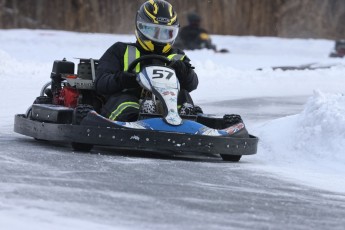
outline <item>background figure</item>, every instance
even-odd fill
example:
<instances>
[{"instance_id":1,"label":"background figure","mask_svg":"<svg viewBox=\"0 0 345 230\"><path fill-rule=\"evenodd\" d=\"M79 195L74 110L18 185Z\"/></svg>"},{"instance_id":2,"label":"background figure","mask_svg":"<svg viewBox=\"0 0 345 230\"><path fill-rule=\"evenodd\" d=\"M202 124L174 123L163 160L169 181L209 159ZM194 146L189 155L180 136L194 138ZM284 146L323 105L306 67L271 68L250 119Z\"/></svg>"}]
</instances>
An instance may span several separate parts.
<instances>
[{"instance_id":1,"label":"background figure","mask_svg":"<svg viewBox=\"0 0 345 230\"><path fill-rule=\"evenodd\" d=\"M197 14L193 12L194 13L190 13L187 15L188 23L190 23L186 26L181 28L179 35L174 45L176 47L187 50L204 49L202 48L210 49L215 50L213 51L219 52L214 44L212 44L211 38L206 30L200 27L201 19L201 17ZM227 50L223 49L219 51L222 52L228 52Z\"/></svg>"}]
</instances>

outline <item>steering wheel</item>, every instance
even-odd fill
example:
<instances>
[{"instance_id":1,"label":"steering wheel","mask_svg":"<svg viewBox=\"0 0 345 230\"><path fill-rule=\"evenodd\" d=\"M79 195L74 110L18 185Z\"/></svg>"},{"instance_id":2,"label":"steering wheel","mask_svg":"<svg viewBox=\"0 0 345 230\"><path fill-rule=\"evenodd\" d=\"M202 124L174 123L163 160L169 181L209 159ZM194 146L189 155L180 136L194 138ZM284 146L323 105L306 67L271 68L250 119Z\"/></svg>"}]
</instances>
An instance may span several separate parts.
<instances>
[{"instance_id":1,"label":"steering wheel","mask_svg":"<svg viewBox=\"0 0 345 230\"><path fill-rule=\"evenodd\" d=\"M150 54L148 55L142 56L135 60L131 63L130 64L127 71L132 73L137 64L145 60L152 59L160 60L161 61L169 66L174 62L174 61L167 58L167 57L155 54Z\"/></svg>"}]
</instances>

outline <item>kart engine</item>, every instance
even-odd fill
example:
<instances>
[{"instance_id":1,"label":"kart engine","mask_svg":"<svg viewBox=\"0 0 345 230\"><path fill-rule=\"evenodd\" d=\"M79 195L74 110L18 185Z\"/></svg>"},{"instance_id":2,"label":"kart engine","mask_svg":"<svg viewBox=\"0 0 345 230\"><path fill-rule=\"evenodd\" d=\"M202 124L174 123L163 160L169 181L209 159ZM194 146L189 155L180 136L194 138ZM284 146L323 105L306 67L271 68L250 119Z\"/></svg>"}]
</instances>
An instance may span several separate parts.
<instances>
[{"instance_id":1,"label":"kart engine","mask_svg":"<svg viewBox=\"0 0 345 230\"><path fill-rule=\"evenodd\" d=\"M66 85L66 84L62 85L63 80L62 74L67 74L74 75L74 68L75 66L73 62L67 61L64 58L61 62L61 60L55 60L53 66L51 76L51 88L53 100L53 104L58 105L63 105L69 107L76 107L77 105L78 98L79 94L77 90L73 88Z\"/></svg>"},{"instance_id":2,"label":"kart engine","mask_svg":"<svg viewBox=\"0 0 345 230\"><path fill-rule=\"evenodd\" d=\"M67 107L74 108L80 103L85 104L89 104L95 106L95 103L99 105L99 101L94 100L95 96L94 89L94 81L95 69L98 63L98 60L90 59L80 59L80 63L78 65L78 73L74 74L75 65L73 62L67 61L65 59L54 61L53 67L51 75L51 83L52 103L56 105L62 105Z\"/></svg>"},{"instance_id":3,"label":"kart engine","mask_svg":"<svg viewBox=\"0 0 345 230\"><path fill-rule=\"evenodd\" d=\"M58 95L56 95L58 96L53 98L53 104L59 105L63 105L67 107L74 108L78 105L78 99L80 95L77 89L74 88L69 86L64 86L60 91Z\"/></svg>"}]
</instances>

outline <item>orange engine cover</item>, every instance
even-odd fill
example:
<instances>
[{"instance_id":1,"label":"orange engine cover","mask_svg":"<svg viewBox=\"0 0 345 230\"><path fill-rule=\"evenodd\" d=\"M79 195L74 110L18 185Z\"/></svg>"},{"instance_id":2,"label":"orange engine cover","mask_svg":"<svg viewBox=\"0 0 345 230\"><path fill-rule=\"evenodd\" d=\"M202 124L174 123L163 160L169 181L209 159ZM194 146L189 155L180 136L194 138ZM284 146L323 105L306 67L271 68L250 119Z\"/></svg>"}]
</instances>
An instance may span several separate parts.
<instances>
[{"instance_id":1,"label":"orange engine cover","mask_svg":"<svg viewBox=\"0 0 345 230\"><path fill-rule=\"evenodd\" d=\"M63 99L63 104L67 107L75 108L77 106L78 102L79 93L77 89L69 87L64 87L62 90L61 95Z\"/></svg>"}]
</instances>

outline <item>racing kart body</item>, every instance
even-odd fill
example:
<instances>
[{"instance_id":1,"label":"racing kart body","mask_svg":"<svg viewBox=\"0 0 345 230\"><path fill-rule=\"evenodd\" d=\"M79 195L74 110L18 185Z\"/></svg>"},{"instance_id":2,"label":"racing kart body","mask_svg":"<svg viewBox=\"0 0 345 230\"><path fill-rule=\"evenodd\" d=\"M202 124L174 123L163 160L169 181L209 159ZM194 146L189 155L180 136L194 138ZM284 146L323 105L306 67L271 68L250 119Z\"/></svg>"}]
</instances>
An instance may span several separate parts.
<instances>
[{"instance_id":1,"label":"racing kart body","mask_svg":"<svg viewBox=\"0 0 345 230\"><path fill-rule=\"evenodd\" d=\"M40 140L70 142L74 150L89 151L95 146L110 146L114 148L141 151L184 153L220 154L223 160L236 162L240 160L242 155L248 155L255 154L257 150L258 138L249 134L240 116L236 115L213 116L200 113L189 115L181 115L178 110L177 97L180 89L178 80L175 71L168 66L173 62L163 56L153 55L148 55L139 58L129 65L128 71L132 71L141 62L146 59L158 59L165 65L158 65L144 66L137 75L137 80L144 90L149 93L151 98L141 98L140 103L150 99L156 108L154 114L141 111L137 121L131 122L114 121L100 115L100 111L104 102L104 97L96 93L94 89L95 73L98 61L93 59L80 59L78 66L77 74L74 74L74 63L65 60L55 61L49 82L43 86L40 95L24 114L15 115L14 131L21 134Z\"/></svg>"}]
</instances>

